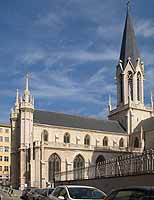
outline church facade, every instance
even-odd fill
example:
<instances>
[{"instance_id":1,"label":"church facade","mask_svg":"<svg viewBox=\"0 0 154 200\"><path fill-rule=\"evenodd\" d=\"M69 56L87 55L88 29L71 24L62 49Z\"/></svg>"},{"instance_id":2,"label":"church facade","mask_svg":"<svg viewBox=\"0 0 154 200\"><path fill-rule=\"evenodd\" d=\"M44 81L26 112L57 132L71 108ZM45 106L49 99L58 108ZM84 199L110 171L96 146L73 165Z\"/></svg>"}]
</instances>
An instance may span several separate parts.
<instances>
[{"instance_id":1,"label":"church facade","mask_svg":"<svg viewBox=\"0 0 154 200\"><path fill-rule=\"evenodd\" d=\"M151 107L146 107L144 103L144 65L141 60L137 46L131 17L128 8L127 12L119 62L116 69L117 93L117 106L113 110L110 100L108 105L109 113L108 119L104 120L65 114L40 110L35 109L34 102L34 97L30 95L28 80L28 76L26 79L26 85L24 95L19 98L18 89L17 91L15 104L10 115L12 136L11 163L11 183L13 187L22 189L27 186L36 187L46 187L47 183L52 183L56 172L62 172L89 166L94 165L103 160L113 158L120 155L132 152L141 152L154 146L154 128L153 105L153 101L151 96Z\"/></svg>"}]
</instances>

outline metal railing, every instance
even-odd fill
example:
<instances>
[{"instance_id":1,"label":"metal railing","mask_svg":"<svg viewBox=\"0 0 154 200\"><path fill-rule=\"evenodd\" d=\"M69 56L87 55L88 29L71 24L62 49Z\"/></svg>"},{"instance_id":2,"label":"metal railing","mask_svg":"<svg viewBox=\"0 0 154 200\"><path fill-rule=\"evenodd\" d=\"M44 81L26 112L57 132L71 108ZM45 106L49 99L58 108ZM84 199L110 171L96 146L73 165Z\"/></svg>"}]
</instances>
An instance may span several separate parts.
<instances>
[{"instance_id":1,"label":"metal railing","mask_svg":"<svg viewBox=\"0 0 154 200\"><path fill-rule=\"evenodd\" d=\"M57 173L55 175L55 180L60 181L78 180L87 179L91 179L104 177L105 178L107 177L124 176L138 175L145 174L150 174L154 173L154 150L148 150L140 154L130 154L118 157L113 159L107 160L104 161L95 165L89 166L90 167L81 168L74 170Z\"/></svg>"},{"instance_id":2,"label":"metal railing","mask_svg":"<svg viewBox=\"0 0 154 200\"><path fill-rule=\"evenodd\" d=\"M128 147L111 146L93 145L87 145L81 144L65 143L67 144L63 143L47 142L43 142L42 145L44 146L51 147L60 148L67 149L65 148L72 149L84 149L93 151L97 149L101 150L105 151L103 150L110 151L128 151ZM36 142L35 146L36 146L39 144Z\"/></svg>"}]
</instances>

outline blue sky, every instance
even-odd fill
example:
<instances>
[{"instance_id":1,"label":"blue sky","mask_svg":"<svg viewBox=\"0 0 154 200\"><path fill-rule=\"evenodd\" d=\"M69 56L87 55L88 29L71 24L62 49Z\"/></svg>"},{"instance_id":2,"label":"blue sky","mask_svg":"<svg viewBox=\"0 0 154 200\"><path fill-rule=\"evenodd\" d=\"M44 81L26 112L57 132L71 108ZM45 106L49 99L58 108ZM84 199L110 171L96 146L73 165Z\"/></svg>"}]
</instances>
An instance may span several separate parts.
<instances>
[{"instance_id":1,"label":"blue sky","mask_svg":"<svg viewBox=\"0 0 154 200\"><path fill-rule=\"evenodd\" d=\"M1 93L0 100L0 122L8 122L10 110L14 103L16 88L19 88L19 93L23 94L25 83L25 76L27 72L30 77L30 89L31 93L35 98L35 108L40 109L86 116L95 116L105 118L107 114L108 96L111 95L113 105L116 105L116 99L115 70L118 62L126 12L126 0L12 0L1 0L0 13L0 86ZM133 19L138 45L142 59L145 64L145 101L148 105L150 101L150 95L151 89L154 93L154 11L153 13L154 4L154 0L134 0L131 4L131 14Z\"/></svg>"}]
</instances>

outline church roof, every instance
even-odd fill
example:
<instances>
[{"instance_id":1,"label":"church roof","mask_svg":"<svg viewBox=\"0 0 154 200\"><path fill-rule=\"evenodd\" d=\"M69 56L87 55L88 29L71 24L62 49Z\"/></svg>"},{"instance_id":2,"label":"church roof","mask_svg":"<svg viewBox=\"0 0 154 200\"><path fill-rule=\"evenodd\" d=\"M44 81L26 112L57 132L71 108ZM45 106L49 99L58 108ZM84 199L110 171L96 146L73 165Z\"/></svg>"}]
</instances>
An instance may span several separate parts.
<instances>
[{"instance_id":1,"label":"church roof","mask_svg":"<svg viewBox=\"0 0 154 200\"><path fill-rule=\"evenodd\" d=\"M101 131L113 132L117 134L125 133L126 134L125 130L123 129L117 121L109 120L96 119L94 118L84 117L73 115L65 114L63 113L51 112L39 110L35 110L34 113L33 119L34 123L38 124L42 124L58 126L74 128L85 129Z\"/></svg>"},{"instance_id":2,"label":"church roof","mask_svg":"<svg viewBox=\"0 0 154 200\"><path fill-rule=\"evenodd\" d=\"M139 57L140 58L139 52L137 46L135 35L135 34L132 21L129 11L129 7L128 6L127 12L125 24L125 28L124 29L122 42L121 46L120 59L123 63L123 66L125 69L127 62L128 59L130 56L132 64L135 66L136 65L136 61Z\"/></svg>"},{"instance_id":3,"label":"church roof","mask_svg":"<svg viewBox=\"0 0 154 200\"><path fill-rule=\"evenodd\" d=\"M151 117L147 119L141 121L135 129L134 132L140 132L141 130L141 126L143 129L143 131L146 131L144 132L154 130L154 117Z\"/></svg>"}]
</instances>

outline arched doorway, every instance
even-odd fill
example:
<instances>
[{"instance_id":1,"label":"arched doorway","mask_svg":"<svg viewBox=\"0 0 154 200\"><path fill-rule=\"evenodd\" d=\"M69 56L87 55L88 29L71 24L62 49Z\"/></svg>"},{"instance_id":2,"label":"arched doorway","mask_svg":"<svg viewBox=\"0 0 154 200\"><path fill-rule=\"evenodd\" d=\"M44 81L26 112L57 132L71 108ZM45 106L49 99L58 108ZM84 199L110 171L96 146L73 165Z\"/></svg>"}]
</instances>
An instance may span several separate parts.
<instances>
[{"instance_id":1,"label":"arched doorway","mask_svg":"<svg viewBox=\"0 0 154 200\"><path fill-rule=\"evenodd\" d=\"M83 157L79 154L79 155L76 156L73 163L74 175L74 179L83 179L84 177L84 173L85 161Z\"/></svg>"},{"instance_id":2,"label":"arched doorway","mask_svg":"<svg viewBox=\"0 0 154 200\"><path fill-rule=\"evenodd\" d=\"M96 160L96 165L100 164L105 161L105 159L103 155L99 155Z\"/></svg>"},{"instance_id":3,"label":"arched doorway","mask_svg":"<svg viewBox=\"0 0 154 200\"><path fill-rule=\"evenodd\" d=\"M103 155L99 155L96 160L96 161L95 176L98 177L100 177L104 175L105 173L105 159Z\"/></svg>"},{"instance_id":4,"label":"arched doorway","mask_svg":"<svg viewBox=\"0 0 154 200\"><path fill-rule=\"evenodd\" d=\"M61 172L61 160L59 156L55 153L53 154L49 157L48 164L49 168L48 166L49 172L49 182L54 182L56 180L60 180L61 176L60 178L60 174L59 176L55 176L57 172L58 173Z\"/></svg>"}]
</instances>

